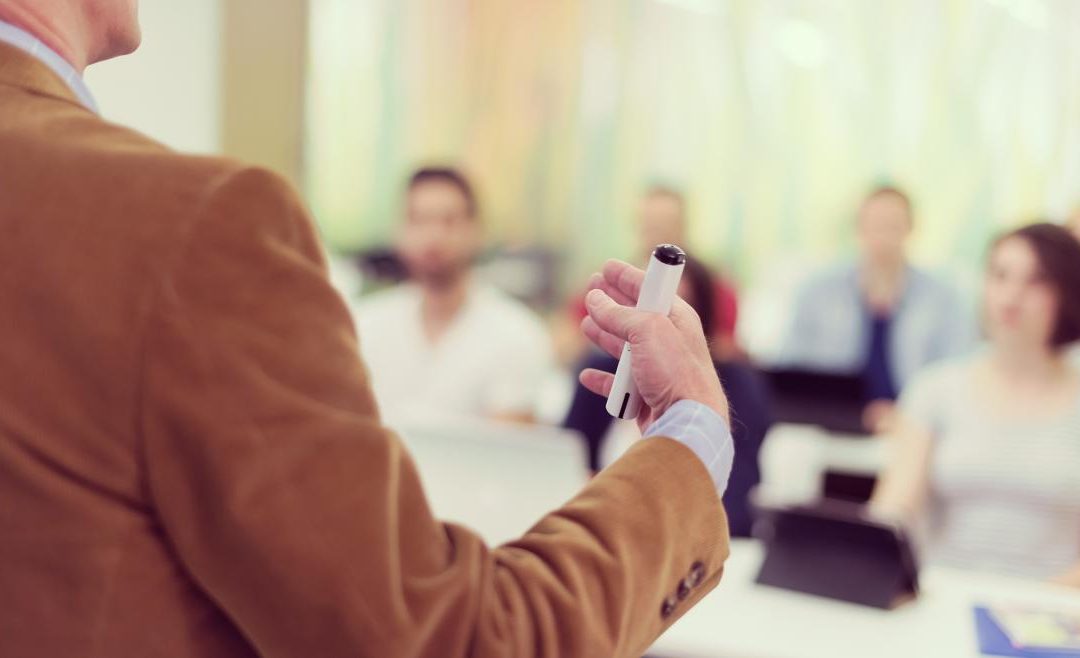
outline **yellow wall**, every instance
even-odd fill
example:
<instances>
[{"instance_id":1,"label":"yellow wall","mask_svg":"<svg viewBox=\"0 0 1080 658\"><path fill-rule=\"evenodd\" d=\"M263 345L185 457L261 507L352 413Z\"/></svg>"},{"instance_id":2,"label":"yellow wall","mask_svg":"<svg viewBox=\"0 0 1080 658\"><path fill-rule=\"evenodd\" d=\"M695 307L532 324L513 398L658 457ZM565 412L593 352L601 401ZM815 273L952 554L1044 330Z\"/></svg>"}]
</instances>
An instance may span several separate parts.
<instances>
[{"instance_id":1,"label":"yellow wall","mask_svg":"<svg viewBox=\"0 0 1080 658\"><path fill-rule=\"evenodd\" d=\"M226 154L275 169L299 184L303 176L303 134L306 74L308 62L308 0L226 0L224 4L223 149Z\"/></svg>"}]
</instances>

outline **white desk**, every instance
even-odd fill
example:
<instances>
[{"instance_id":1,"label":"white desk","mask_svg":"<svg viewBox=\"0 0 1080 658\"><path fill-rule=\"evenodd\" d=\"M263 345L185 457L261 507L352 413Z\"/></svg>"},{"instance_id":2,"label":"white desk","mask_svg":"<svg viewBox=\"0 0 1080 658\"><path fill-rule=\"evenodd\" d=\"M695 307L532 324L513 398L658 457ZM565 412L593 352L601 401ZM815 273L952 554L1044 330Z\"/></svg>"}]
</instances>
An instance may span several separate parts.
<instances>
[{"instance_id":1,"label":"white desk","mask_svg":"<svg viewBox=\"0 0 1080 658\"><path fill-rule=\"evenodd\" d=\"M762 557L761 547L754 541L736 541L721 585L671 628L657 643L649 655L677 658L972 658L979 656L974 631L972 605L1010 603L1051 605L1080 610L1080 592L1026 581L951 570L925 569L922 575L922 590L919 599L893 611L881 611L760 586L753 583Z\"/></svg>"}]
</instances>

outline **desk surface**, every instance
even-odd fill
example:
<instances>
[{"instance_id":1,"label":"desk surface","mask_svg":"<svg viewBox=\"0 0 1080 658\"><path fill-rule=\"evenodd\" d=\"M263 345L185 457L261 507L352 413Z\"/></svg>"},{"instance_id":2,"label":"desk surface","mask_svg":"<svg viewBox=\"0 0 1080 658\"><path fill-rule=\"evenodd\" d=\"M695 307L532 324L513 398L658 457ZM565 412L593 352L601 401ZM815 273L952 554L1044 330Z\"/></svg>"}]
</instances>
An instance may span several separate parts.
<instances>
[{"instance_id":1,"label":"desk surface","mask_svg":"<svg viewBox=\"0 0 1080 658\"><path fill-rule=\"evenodd\" d=\"M720 586L659 639L651 654L683 658L975 658L979 656L972 620L973 604L1032 604L1051 605L1080 610L1080 592L1021 580L946 569L925 569L922 575L922 590L918 599L893 611L881 611L760 586L753 583L762 558L762 547L754 541L736 541Z\"/></svg>"}]
</instances>

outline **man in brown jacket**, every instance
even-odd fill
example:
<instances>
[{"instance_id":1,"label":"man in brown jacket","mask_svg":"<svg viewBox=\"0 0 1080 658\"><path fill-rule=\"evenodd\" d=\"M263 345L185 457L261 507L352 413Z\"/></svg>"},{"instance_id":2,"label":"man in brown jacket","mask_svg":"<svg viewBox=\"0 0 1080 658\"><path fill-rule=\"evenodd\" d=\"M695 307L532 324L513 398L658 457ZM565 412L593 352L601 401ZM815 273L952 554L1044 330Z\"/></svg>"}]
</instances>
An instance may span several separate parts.
<instances>
[{"instance_id":1,"label":"man in brown jacket","mask_svg":"<svg viewBox=\"0 0 1080 658\"><path fill-rule=\"evenodd\" d=\"M379 423L347 310L328 284L315 229L293 191L276 176L226 160L186 157L99 118L79 75L84 65L132 50L139 42L134 0L0 0L0 657L300 657L634 657L718 582L727 553L726 525L718 495L731 465L726 403L694 314L680 302L669 319L629 309L641 284L642 272L614 261L594 278L584 330L613 354L631 340L646 412L641 424L662 438L647 438L518 541L490 550L470 530L433 519L413 464L398 439ZM582 378L597 393L610 388L610 375L587 371Z\"/></svg>"}]
</instances>

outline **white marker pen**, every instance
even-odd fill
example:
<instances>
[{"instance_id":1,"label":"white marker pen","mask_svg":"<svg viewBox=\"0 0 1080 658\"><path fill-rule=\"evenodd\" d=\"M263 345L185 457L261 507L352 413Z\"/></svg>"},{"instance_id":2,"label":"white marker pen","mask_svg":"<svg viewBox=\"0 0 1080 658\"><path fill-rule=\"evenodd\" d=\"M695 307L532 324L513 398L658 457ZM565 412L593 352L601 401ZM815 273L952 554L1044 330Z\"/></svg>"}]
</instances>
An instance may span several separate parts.
<instances>
[{"instance_id":1,"label":"white marker pen","mask_svg":"<svg viewBox=\"0 0 1080 658\"><path fill-rule=\"evenodd\" d=\"M664 244L655 248L650 259L636 307L636 309L668 315L675 298L686 260L686 253L676 245ZM619 419L633 419L637 417L641 408L642 400L632 375L631 350L628 342L624 348L616 371L612 388L607 401L606 408L609 414Z\"/></svg>"}]
</instances>

